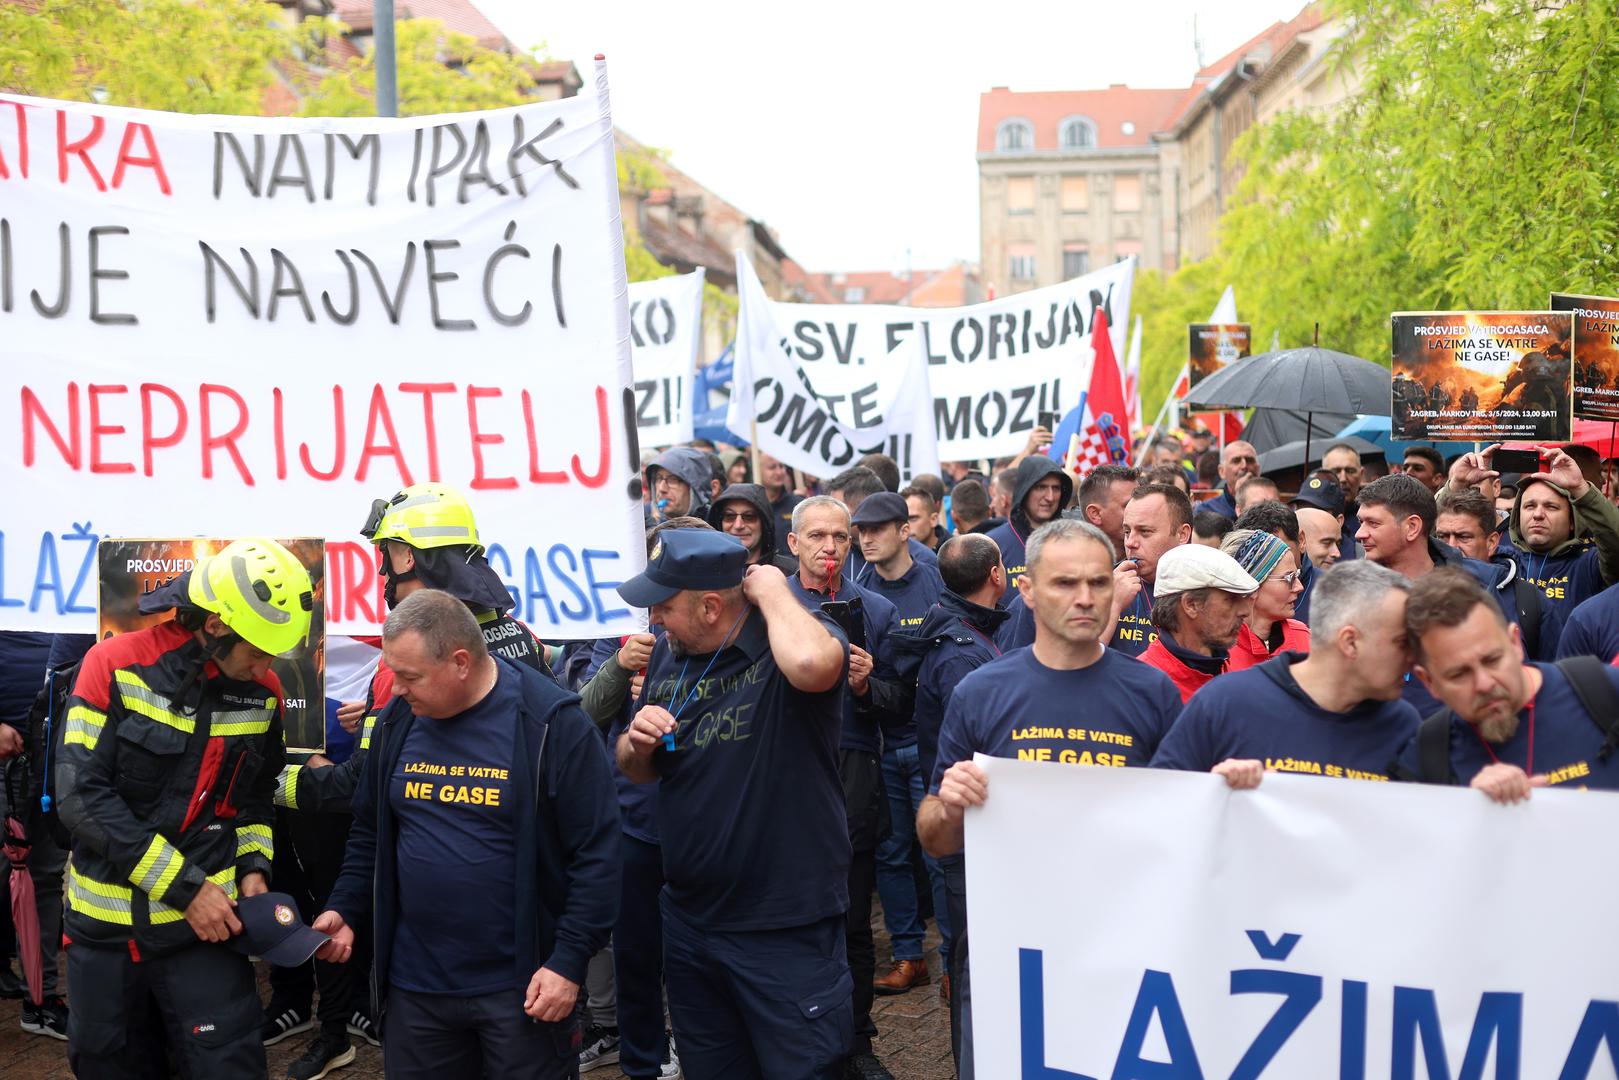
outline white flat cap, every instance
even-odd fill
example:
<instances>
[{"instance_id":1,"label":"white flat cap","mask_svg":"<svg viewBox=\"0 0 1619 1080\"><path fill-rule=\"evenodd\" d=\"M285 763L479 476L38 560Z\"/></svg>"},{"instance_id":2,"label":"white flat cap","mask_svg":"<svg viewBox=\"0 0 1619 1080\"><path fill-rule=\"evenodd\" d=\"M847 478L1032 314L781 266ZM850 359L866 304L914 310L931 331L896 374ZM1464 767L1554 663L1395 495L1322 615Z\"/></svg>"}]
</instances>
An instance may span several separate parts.
<instances>
[{"instance_id":1,"label":"white flat cap","mask_svg":"<svg viewBox=\"0 0 1619 1080\"><path fill-rule=\"evenodd\" d=\"M1191 543L1174 547L1161 556L1157 564L1153 595L1157 598L1203 588L1213 588L1239 595L1250 595L1258 590L1259 584L1233 557L1213 548Z\"/></svg>"}]
</instances>

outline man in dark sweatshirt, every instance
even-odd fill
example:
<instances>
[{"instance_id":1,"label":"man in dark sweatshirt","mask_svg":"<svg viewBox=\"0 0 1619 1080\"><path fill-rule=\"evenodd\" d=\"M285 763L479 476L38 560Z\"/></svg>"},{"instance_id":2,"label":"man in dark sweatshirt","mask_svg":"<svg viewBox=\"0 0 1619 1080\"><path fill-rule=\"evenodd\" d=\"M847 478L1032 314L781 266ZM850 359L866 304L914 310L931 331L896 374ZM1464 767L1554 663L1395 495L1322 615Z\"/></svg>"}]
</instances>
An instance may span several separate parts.
<instances>
[{"instance_id":1,"label":"man in dark sweatshirt","mask_svg":"<svg viewBox=\"0 0 1619 1080\"><path fill-rule=\"evenodd\" d=\"M1551 450L1545 471L1522 477L1509 519L1508 540L1499 550L1516 562L1523 576L1542 590L1546 602L1565 621L1575 607L1619 580L1619 510L1584 476L1575 460L1565 450ZM1448 483L1453 490L1468 488L1498 475L1490 469L1494 446L1462 456L1453 468Z\"/></svg>"},{"instance_id":2,"label":"man in dark sweatshirt","mask_svg":"<svg viewBox=\"0 0 1619 1080\"><path fill-rule=\"evenodd\" d=\"M715 529L735 537L748 549L748 564L774 565L788 575L797 571L797 560L781 550L778 541L777 516L762 486L745 483L730 485L718 496L706 514L707 521Z\"/></svg>"},{"instance_id":3,"label":"man in dark sweatshirt","mask_svg":"<svg viewBox=\"0 0 1619 1080\"><path fill-rule=\"evenodd\" d=\"M1415 710L1401 699L1406 663L1404 615L1411 582L1400 574L1364 559L1335 567L1320 578L1312 610L1310 654L1287 652L1260 666L1220 676L1193 695L1152 760L1153 767L1216 772L1235 788L1256 787L1266 770L1381 781L1419 723Z\"/></svg>"},{"instance_id":4,"label":"man in dark sweatshirt","mask_svg":"<svg viewBox=\"0 0 1619 1080\"><path fill-rule=\"evenodd\" d=\"M1041 453L1024 459L1017 467L1012 503L1008 521L988 534L1000 549L1007 574L1005 600L1009 601L1016 595L1018 579L1025 573L1025 543L1034 530L1056 518L1069 503L1073 494L1073 482L1058 462Z\"/></svg>"},{"instance_id":5,"label":"man in dark sweatshirt","mask_svg":"<svg viewBox=\"0 0 1619 1080\"><path fill-rule=\"evenodd\" d=\"M321 956L339 963L350 959L355 921L374 919L374 1002L389 1077L422 1078L480 1073L547 1080L576 1076L579 1037L573 1011L589 960L605 943L616 919L620 890L620 815L599 735L574 696L532 669L491 655L478 624L463 602L446 593L422 589L398 603L383 626L383 657L395 676L393 701L378 717L354 800L354 820L342 874L315 926L334 937Z\"/></svg>"}]
</instances>

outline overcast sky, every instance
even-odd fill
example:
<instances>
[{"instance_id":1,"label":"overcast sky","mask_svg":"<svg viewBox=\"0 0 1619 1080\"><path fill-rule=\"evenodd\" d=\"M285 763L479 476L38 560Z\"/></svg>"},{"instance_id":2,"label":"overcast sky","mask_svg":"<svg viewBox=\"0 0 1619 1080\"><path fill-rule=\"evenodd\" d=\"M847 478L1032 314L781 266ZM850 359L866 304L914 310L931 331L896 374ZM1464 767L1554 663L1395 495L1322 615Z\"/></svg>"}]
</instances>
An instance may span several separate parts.
<instances>
[{"instance_id":1,"label":"overcast sky","mask_svg":"<svg viewBox=\"0 0 1619 1080\"><path fill-rule=\"evenodd\" d=\"M1017 90L1091 89L1121 83L1144 88L1185 87L1198 66L1193 23L1210 62L1279 19L1295 16L1304 0L1151 0L1130 4L1074 0L998 0L973 6L888 0L827 0L805 5L717 0L679 5L636 0L568 5L522 0L472 0L520 48L543 43L554 58L572 60L588 80L594 54L607 54L616 124L641 142L668 150L673 163L717 194L774 228L786 252L811 271L893 270L939 267L954 259L978 260L976 129L979 94L998 84Z\"/></svg>"}]
</instances>

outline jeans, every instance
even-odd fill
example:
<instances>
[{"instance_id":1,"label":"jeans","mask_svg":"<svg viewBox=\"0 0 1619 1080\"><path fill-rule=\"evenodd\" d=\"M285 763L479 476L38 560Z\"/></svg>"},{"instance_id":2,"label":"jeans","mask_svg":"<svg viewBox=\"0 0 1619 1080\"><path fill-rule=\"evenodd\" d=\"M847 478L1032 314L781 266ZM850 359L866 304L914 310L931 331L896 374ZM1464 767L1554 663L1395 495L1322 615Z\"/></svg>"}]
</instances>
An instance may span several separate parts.
<instances>
[{"instance_id":1,"label":"jeans","mask_svg":"<svg viewBox=\"0 0 1619 1080\"><path fill-rule=\"evenodd\" d=\"M892 834L878 846L877 886L896 961L922 959L925 925L919 912L911 860L916 843L915 817L927 790L927 779L922 775L917 745L885 750L880 761L892 819ZM935 917L941 934L940 962L948 965L950 936L943 874L933 857L922 854L932 887Z\"/></svg>"}]
</instances>

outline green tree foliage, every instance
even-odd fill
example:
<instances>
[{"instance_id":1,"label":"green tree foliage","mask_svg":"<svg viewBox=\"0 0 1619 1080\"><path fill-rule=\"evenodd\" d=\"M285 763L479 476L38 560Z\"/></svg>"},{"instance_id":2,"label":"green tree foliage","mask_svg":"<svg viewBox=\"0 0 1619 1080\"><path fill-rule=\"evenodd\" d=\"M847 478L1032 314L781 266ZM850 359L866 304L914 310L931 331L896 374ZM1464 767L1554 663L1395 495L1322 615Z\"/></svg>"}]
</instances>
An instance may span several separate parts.
<instances>
[{"instance_id":1,"label":"green tree foliage","mask_svg":"<svg viewBox=\"0 0 1619 1080\"><path fill-rule=\"evenodd\" d=\"M258 0L140 0L43 0L35 13L10 3L0 4L0 87L38 96L189 113L254 114L261 110L264 90L275 78L273 63L288 56L292 45L278 6Z\"/></svg>"},{"instance_id":2,"label":"green tree foliage","mask_svg":"<svg viewBox=\"0 0 1619 1080\"><path fill-rule=\"evenodd\" d=\"M1390 313L1397 310L1543 308L1552 290L1612 292L1619 282L1612 197L1619 178L1619 25L1613 0L1333 0L1350 27L1335 60L1358 68L1363 89L1345 108L1330 114L1287 115L1250 130L1233 150L1248 164L1236 206L1223 220L1222 254L1244 310L1262 339L1278 328L1284 344L1306 343L1319 320L1323 343L1387 364Z\"/></svg>"},{"instance_id":3,"label":"green tree foliage","mask_svg":"<svg viewBox=\"0 0 1619 1080\"><path fill-rule=\"evenodd\" d=\"M1210 259L1186 265L1171 275L1149 270L1137 272L1132 295L1132 310L1143 318L1142 372L1140 390L1144 413L1142 425L1151 425L1188 357L1188 323L1206 321L1225 287L1224 268L1220 260Z\"/></svg>"}]
</instances>

